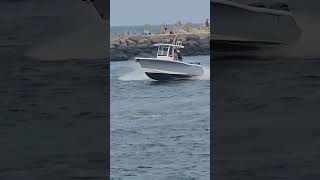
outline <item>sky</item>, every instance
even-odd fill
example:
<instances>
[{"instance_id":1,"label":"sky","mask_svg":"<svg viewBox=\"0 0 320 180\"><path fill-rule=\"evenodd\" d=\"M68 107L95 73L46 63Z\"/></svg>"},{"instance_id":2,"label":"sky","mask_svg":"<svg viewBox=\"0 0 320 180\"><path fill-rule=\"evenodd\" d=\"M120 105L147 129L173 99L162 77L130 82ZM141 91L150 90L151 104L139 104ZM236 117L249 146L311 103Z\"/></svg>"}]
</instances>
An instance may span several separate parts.
<instances>
[{"instance_id":1,"label":"sky","mask_svg":"<svg viewBox=\"0 0 320 180\"><path fill-rule=\"evenodd\" d=\"M141 25L148 24L157 25L161 23L165 23L170 24L176 22L178 19L182 22L187 22L198 23L205 22L206 18L210 18L210 0L110 0L110 22L111 26L128 25Z\"/></svg>"}]
</instances>

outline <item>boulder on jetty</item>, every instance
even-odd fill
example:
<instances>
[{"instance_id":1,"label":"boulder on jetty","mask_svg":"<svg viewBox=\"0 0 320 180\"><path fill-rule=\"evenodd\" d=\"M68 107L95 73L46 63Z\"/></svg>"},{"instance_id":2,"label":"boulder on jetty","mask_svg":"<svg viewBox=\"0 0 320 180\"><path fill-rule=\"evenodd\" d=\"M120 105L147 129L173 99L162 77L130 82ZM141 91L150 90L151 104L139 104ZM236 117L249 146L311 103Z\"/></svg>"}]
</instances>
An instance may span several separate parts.
<instances>
[{"instance_id":1,"label":"boulder on jetty","mask_svg":"<svg viewBox=\"0 0 320 180\"><path fill-rule=\"evenodd\" d=\"M150 37L150 41L154 44L161 42L163 38L163 36L158 36L154 35Z\"/></svg>"},{"instance_id":2,"label":"boulder on jetty","mask_svg":"<svg viewBox=\"0 0 320 180\"><path fill-rule=\"evenodd\" d=\"M149 45L151 44L151 41L148 39L140 39L138 42L138 44Z\"/></svg>"},{"instance_id":3,"label":"boulder on jetty","mask_svg":"<svg viewBox=\"0 0 320 180\"><path fill-rule=\"evenodd\" d=\"M186 37L186 41L199 41L200 40L200 36L196 34L191 34Z\"/></svg>"},{"instance_id":4,"label":"boulder on jetty","mask_svg":"<svg viewBox=\"0 0 320 180\"><path fill-rule=\"evenodd\" d=\"M126 39L126 42L129 47L133 47L136 46L137 43L136 42L129 39Z\"/></svg>"},{"instance_id":5,"label":"boulder on jetty","mask_svg":"<svg viewBox=\"0 0 320 180\"><path fill-rule=\"evenodd\" d=\"M184 44L186 47L192 48L195 48L199 46L199 43L198 42L193 40L190 40L188 41Z\"/></svg>"},{"instance_id":6,"label":"boulder on jetty","mask_svg":"<svg viewBox=\"0 0 320 180\"><path fill-rule=\"evenodd\" d=\"M141 39L145 38L142 36L128 36L128 39L136 43Z\"/></svg>"}]
</instances>

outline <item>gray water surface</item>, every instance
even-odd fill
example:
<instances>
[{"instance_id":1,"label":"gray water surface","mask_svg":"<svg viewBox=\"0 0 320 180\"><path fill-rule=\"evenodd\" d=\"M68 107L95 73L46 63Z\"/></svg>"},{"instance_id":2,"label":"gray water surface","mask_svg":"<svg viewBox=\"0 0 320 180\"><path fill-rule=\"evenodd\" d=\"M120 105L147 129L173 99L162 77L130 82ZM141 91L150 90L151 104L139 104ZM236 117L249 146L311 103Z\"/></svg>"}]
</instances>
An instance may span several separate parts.
<instances>
[{"instance_id":1,"label":"gray water surface","mask_svg":"<svg viewBox=\"0 0 320 180\"><path fill-rule=\"evenodd\" d=\"M194 79L179 81L163 82L153 81L144 75L139 66L133 61L115 62L111 62L111 83L110 81L111 94L111 179L135 179L139 180L148 179L209 179L210 146L210 115L209 111L210 107L210 81L209 56L197 56L195 57L185 57L185 61L198 61L204 66L205 72L204 76Z\"/></svg>"}]
</instances>

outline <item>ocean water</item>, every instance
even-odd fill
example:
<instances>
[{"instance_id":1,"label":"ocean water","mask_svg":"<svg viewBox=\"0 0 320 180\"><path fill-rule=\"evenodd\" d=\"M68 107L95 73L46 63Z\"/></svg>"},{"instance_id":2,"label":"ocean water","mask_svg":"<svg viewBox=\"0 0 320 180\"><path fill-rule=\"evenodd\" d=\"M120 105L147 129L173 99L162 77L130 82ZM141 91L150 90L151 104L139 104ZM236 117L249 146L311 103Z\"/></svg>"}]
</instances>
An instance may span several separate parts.
<instances>
[{"instance_id":1,"label":"ocean water","mask_svg":"<svg viewBox=\"0 0 320 180\"><path fill-rule=\"evenodd\" d=\"M98 179L105 179L107 167L106 146L103 142L107 141L105 136L108 113L108 97L106 79L109 78L108 71L105 45L107 36L102 22L94 8L84 2L73 0L66 2L60 0L54 1L44 0L40 1L0 1L0 56L0 110L1 114L0 131L0 157L1 161L0 168L0 179L83 179L87 178Z\"/></svg>"},{"instance_id":2,"label":"ocean water","mask_svg":"<svg viewBox=\"0 0 320 180\"><path fill-rule=\"evenodd\" d=\"M144 30L144 25L138 25L136 26L111 26L110 28L110 32L113 33L127 33L128 31L132 34L141 34ZM159 32L160 29L160 25L150 25L150 31L153 32ZM169 29L172 27L168 25L168 29Z\"/></svg>"},{"instance_id":3,"label":"ocean water","mask_svg":"<svg viewBox=\"0 0 320 180\"><path fill-rule=\"evenodd\" d=\"M110 28L110 32L113 33L127 33L129 31L130 33L135 35L140 34L144 31L144 25L138 25L134 26L111 26ZM159 32L160 30L160 25L150 25L150 32ZM194 22L193 27L199 27L200 25L199 23L195 23ZM167 24L168 31L170 31L172 26L169 24Z\"/></svg>"},{"instance_id":4,"label":"ocean water","mask_svg":"<svg viewBox=\"0 0 320 180\"><path fill-rule=\"evenodd\" d=\"M1 114L0 131L1 160L0 171L0 179L81 179L86 178L101 179L105 178L105 170L106 166L105 145L100 142L106 141L105 133L107 122L107 96L106 92L107 88L105 82L108 77L106 73L106 60L85 60L45 61L23 57L23 46L9 45L0 47L0 78L1 82L0 89L0 110Z\"/></svg>"},{"instance_id":5,"label":"ocean water","mask_svg":"<svg viewBox=\"0 0 320 180\"><path fill-rule=\"evenodd\" d=\"M133 61L111 62L110 73L110 86L111 90L110 94L111 112L111 136L110 140L111 148L111 179L129 179L136 180L153 179L158 180L167 179L209 179L210 175L210 108L210 71L209 56L196 56L194 57L185 57L185 61L195 61L200 62L204 67L206 73L202 76L194 79L168 82L162 82L154 81L145 76L139 65Z\"/></svg>"}]
</instances>

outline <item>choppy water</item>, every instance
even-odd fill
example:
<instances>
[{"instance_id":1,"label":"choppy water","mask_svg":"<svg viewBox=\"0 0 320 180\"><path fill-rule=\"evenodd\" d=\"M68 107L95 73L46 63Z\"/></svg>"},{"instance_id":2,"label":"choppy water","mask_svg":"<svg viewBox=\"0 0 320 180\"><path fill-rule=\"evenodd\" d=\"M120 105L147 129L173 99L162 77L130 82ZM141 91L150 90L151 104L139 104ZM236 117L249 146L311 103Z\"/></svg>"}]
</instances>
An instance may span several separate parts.
<instances>
[{"instance_id":1,"label":"choppy water","mask_svg":"<svg viewBox=\"0 0 320 180\"><path fill-rule=\"evenodd\" d=\"M210 103L210 81L209 56L198 56L196 57L185 57L185 61L198 61L204 66L205 72L204 76L194 79L180 81L162 82L152 81L139 69L139 65L133 61L115 62L111 62L111 131L111 178L114 179L183 179L209 179L210 147L210 115L209 111Z\"/></svg>"}]
</instances>

